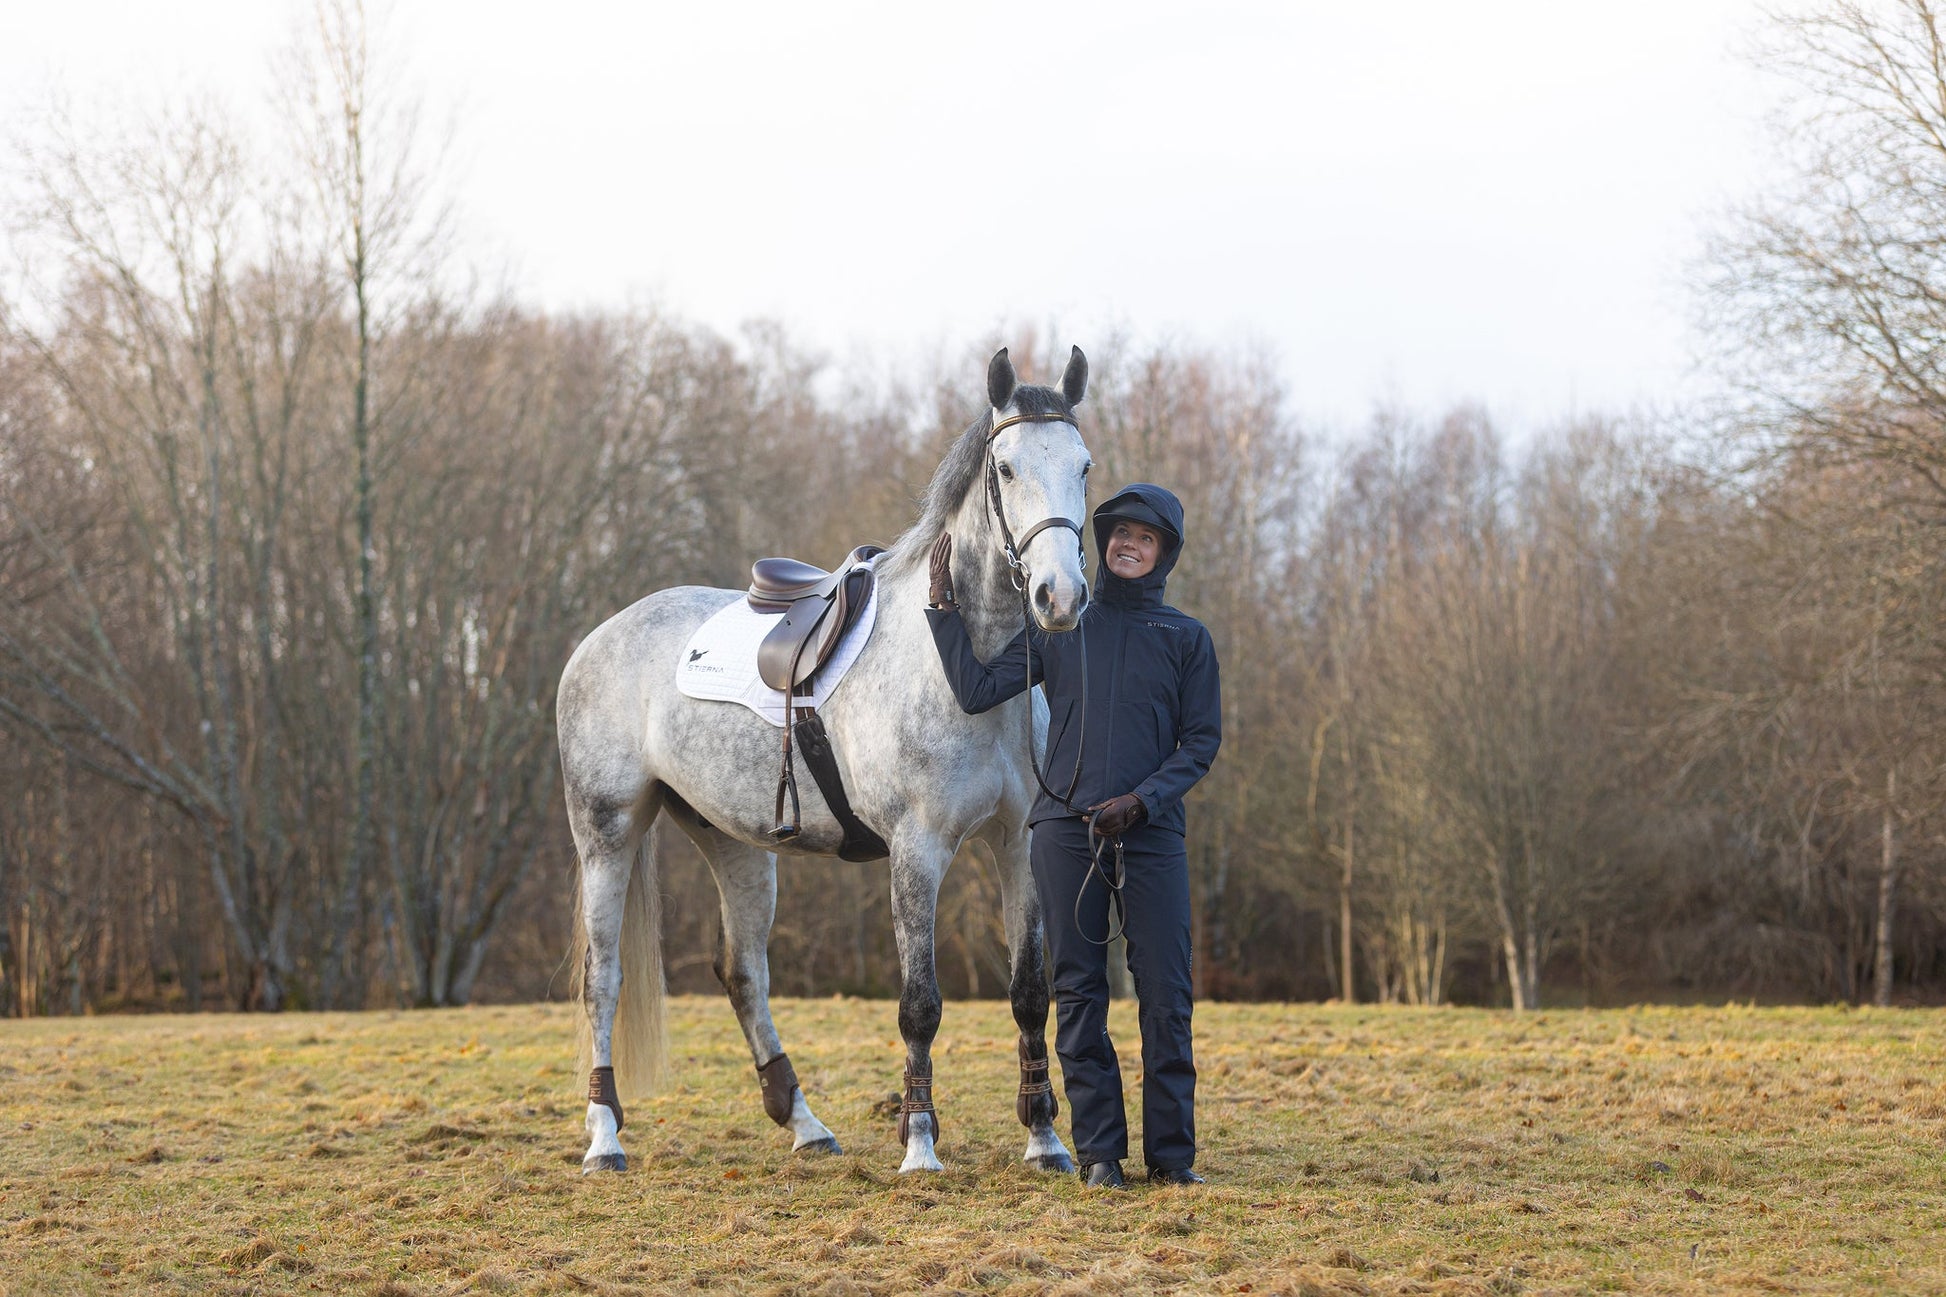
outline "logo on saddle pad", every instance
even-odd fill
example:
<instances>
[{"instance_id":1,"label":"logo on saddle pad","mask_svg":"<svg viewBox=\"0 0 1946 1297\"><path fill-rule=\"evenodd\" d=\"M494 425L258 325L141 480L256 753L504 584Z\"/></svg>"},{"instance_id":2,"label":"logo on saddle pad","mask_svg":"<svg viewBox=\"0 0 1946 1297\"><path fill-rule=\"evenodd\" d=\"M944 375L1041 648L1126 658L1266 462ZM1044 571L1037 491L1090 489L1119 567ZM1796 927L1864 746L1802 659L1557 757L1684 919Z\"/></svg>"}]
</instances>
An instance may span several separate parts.
<instances>
[{"instance_id":1,"label":"logo on saddle pad","mask_svg":"<svg viewBox=\"0 0 1946 1297\"><path fill-rule=\"evenodd\" d=\"M686 660L682 664L682 674L696 674L701 673L718 676L727 674L727 669L722 666L698 661L712 650L708 648L689 649Z\"/></svg>"}]
</instances>

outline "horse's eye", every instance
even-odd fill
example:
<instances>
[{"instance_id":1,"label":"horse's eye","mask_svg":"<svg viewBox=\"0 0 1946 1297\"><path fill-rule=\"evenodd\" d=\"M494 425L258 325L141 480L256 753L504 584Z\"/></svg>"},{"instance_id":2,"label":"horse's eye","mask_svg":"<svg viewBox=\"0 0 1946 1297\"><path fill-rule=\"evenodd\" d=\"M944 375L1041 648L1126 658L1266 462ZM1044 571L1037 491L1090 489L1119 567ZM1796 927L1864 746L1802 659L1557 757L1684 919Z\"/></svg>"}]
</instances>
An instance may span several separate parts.
<instances>
[{"instance_id":1,"label":"horse's eye","mask_svg":"<svg viewBox=\"0 0 1946 1297\"><path fill-rule=\"evenodd\" d=\"M1011 481L1014 476L1014 472L1010 464L1006 462L1001 462L998 466L998 470L999 474L1003 480Z\"/></svg>"},{"instance_id":2,"label":"horse's eye","mask_svg":"<svg viewBox=\"0 0 1946 1297\"><path fill-rule=\"evenodd\" d=\"M1083 464L1082 475L1085 479L1091 471L1093 466L1092 462Z\"/></svg>"}]
</instances>

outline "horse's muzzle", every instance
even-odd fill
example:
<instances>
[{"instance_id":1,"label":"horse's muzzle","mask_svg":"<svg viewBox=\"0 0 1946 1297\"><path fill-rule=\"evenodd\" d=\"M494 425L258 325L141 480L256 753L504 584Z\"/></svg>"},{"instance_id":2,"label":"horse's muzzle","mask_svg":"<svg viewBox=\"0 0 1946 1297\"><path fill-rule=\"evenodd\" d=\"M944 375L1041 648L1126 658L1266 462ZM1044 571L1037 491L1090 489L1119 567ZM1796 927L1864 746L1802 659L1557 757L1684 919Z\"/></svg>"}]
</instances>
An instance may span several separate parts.
<instances>
[{"instance_id":1,"label":"horse's muzzle","mask_svg":"<svg viewBox=\"0 0 1946 1297\"><path fill-rule=\"evenodd\" d=\"M1085 585L1074 583L1066 591L1057 591L1055 581L1036 581L1029 601L1033 619L1038 628L1049 633L1063 633L1072 630L1078 625L1088 599L1088 592Z\"/></svg>"}]
</instances>

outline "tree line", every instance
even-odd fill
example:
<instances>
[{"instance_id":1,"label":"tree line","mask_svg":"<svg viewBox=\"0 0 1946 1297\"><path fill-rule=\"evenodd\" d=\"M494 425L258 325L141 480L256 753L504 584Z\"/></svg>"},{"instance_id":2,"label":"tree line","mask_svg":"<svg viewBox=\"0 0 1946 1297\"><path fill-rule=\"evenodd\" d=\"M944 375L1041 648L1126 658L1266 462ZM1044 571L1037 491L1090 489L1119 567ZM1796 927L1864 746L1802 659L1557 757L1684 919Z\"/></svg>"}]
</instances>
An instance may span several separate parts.
<instances>
[{"instance_id":1,"label":"tree line","mask_svg":"<svg viewBox=\"0 0 1946 1297\"><path fill-rule=\"evenodd\" d=\"M775 325L727 336L657 311L545 312L456 274L411 105L390 98L361 12L325 4L286 84L283 135L262 143L213 110L168 112L102 136L61 129L35 147L13 214L21 258L0 299L0 995L6 1013L449 1004L564 994L573 869L553 741L554 683L580 635L651 589L691 583L738 587L762 553L826 560L903 529L940 454L977 408L984 355L1007 341L1028 379L1057 375L1068 337L979 338L925 370L880 382L833 369ZM1206 345L1085 338L1095 373L1082 424L1105 485L1156 480L1183 497L1190 534L1170 597L1210 625L1224 669L1225 749L1189 804L1200 994L1534 1006L1670 996L1892 1001L1933 996L1946 980L1942 829L1942 503L1946 503L1946 67L1927 0L1825 7L1778 24L1768 59L1798 81L1795 185L1727 220L1697 283L1733 407L1506 430L1482 410L1380 411L1352 430L1306 427L1267 358ZM779 993L889 993L898 978L883 866L787 860L771 954ZM948 994L1000 995L1007 975L992 865L969 847L941 896L938 958ZM664 836L664 948L673 987L707 990L717 925L713 884L684 841Z\"/></svg>"}]
</instances>

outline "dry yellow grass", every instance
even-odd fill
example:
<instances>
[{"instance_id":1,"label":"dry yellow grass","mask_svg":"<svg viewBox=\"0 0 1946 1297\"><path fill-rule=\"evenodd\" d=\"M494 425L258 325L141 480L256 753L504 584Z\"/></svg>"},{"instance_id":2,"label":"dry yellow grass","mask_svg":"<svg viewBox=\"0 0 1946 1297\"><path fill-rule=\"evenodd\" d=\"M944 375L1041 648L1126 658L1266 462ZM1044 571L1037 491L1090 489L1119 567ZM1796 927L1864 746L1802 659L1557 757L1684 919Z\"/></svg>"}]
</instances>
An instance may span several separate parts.
<instances>
[{"instance_id":1,"label":"dry yellow grass","mask_svg":"<svg viewBox=\"0 0 1946 1297\"><path fill-rule=\"evenodd\" d=\"M0 1292L439 1293L617 1292L884 1293L1405 1293L1946 1291L1946 1015L1927 1011L1645 1009L1534 1014L1295 1006L1203 1006L1198 1014L1204 1189L1100 1194L1020 1168L1011 1021L1003 1003L949 1004L937 1059L946 1173L901 1180L890 1119L874 1113L900 1072L894 1005L877 1001L780 1001L777 1018L815 1105L848 1148L843 1158L795 1159L763 1115L741 1038L724 1001L700 998L672 1004L678 1083L629 1114L630 1174L584 1179L570 1008L527 1006L433 1013L0 1022ZM1132 1013L1116 1008L1132 1061Z\"/></svg>"}]
</instances>

